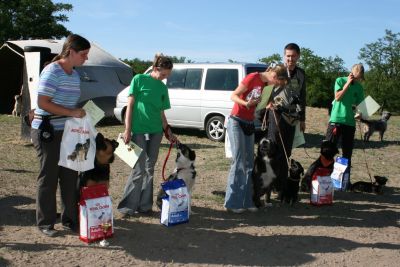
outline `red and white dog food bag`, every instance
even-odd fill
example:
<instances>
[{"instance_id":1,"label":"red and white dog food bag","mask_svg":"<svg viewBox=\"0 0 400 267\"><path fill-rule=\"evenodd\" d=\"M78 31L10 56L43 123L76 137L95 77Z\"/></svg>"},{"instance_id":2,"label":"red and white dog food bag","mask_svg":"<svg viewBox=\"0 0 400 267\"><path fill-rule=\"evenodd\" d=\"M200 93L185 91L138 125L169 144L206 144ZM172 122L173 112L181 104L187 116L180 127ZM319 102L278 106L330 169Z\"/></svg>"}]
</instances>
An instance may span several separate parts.
<instances>
[{"instance_id":1,"label":"red and white dog food bag","mask_svg":"<svg viewBox=\"0 0 400 267\"><path fill-rule=\"evenodd\" d=\"M332 180L330 176L331 172L329 169L323 168L317 168L313 175L312 180L311 187L312 185L311 191L311 195L310 200L311 204L316 205L331 205L333 202L333 195L334 193Z\"/></svg>"},{"instance_id":2,"label":"red and white dog food bag","mask_svg":"<svg viewBox=\"0 0 400 267\"><path fill-rule=\"evenodd\" d=\"M80 227L80 239L85 242L89 243L100 239L112 237L114 231L113 222L112 203L106 185L101 184L81 188L81 192L79 213Z\"/></svg>"}]
</instances>

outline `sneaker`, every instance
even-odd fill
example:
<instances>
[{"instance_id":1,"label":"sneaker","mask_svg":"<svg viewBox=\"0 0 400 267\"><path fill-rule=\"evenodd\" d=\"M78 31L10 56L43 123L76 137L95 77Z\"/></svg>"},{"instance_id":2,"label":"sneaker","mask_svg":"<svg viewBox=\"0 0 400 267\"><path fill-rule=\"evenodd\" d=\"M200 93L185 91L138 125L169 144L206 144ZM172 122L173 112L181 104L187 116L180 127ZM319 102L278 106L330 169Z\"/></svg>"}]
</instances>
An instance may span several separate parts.
<instances>
[{"instance_id":1,"label":"sneaker","mask_svg":"<svg viewBox=\"0 0 400 267\"><path fill-rule=\"evenodd\" d=\"M258 211L259 209L256 207L249 207L251 208L247 208L247 210L254 213Z\"/></svg>"},{"instance_id":2,"label":"sneaker","mask_svg":"<svg viewBox=\"0 0 400 267\"><path fill-rule=\"evenodd\" d=\"M64 230L69 231L76 232L74 233L78 232L78 227L75 226L75 224L63 224L62 227Z\"/></svg>"},{"instance_id":3,"label":"sneaker","mask_svg":"<svg viewBox=\"0 0 400 267\"><path fill-rule=\"evenodd\" d=\"M227 208L226 210L229 212L235 213L236 214L240 214L246 211L247 210L242 208L236 209L231 209Z\"/></svg>"},{"instance_id":4,"label":"sneaker","mask_svg":"<svg viewBox=\"0 0 400 267\"><path fill-rule=\"evenodd\" d=\"M49 237L54 237L56 236L58 232L54 228L50 229L43 228L39 228L39 231L43 234Z\"/></svg>"},{"instance_id":5,"label":"sneaker","mask_svg":"<svg viewBox=\"0 0 400 267\"><path fill-rule=\"evenodd\" d=\"M128 213L120 213L122 212L118 213L116 216L116 219L120 219L125 220L123 219L128 219L133 215L131 215Z\"/></svg>"}]
</instances>

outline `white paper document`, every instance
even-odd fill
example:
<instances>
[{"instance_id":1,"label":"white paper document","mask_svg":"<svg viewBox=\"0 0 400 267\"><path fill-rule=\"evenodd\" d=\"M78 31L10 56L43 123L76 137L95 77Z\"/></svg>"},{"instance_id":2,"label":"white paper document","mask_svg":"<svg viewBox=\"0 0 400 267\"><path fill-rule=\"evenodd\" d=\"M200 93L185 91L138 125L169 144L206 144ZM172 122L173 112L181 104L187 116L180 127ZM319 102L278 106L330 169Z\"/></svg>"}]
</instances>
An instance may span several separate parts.
<instances>
[{"instance_id":1,"label":"white paper document","mask_svg":"<svg viewBox=\"0 0 400 267\"><path fill-rule=\"evenodd\" d=\"M132 168L134 167L142 151L142 148L141 148L133 142L131 141L127 144L126 145L123 139L122 134L119 134L117 141L119 144L114 153L122 160L126 163Z\"/></svg>"},{"instance_id":2,"label":"white paper document","mask_svg":"<svg viewBox=\"0 0 400 267\"><path fill-rule=\"evenodd\" d=\"M90 100L82 107L91 118L93 125L96 125L105 115L104 111L97 106L92 100Z\"/></svg>"},{"instance_id":3,"label":"white paper document","mask_svg":"<svg viewBox=\"0 0 400 267\"><path fill-rule=\"evenodd\" d=\"M300 129L300 122L297 122L295 132L294 139L293 141L292 148L295 148L306 143L305 142L304 134Z\"/></svg>"},{"instance_id":4,"label":"white paper document","mask_svg":"<svg viewBox=\"0 0 400 267\"><path fill-rule=\"evenodd\" d=\"M357 107L357 112L361 113L363 119L367 119L371 116L377 111L378 111L380 107L378 103L370 96L367 96Z\"/></svg>"}]
</instances>

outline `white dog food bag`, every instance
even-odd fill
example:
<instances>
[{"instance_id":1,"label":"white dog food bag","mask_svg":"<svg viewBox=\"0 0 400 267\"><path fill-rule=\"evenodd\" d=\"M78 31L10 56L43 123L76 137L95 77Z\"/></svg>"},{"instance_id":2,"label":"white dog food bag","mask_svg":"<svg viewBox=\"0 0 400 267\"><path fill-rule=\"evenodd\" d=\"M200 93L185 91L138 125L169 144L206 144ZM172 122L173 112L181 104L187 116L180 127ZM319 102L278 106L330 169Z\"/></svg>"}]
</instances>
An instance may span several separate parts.
<instances>
[{"instance_id":1,"label":"white dog food bag","mask_svg":"<svg viewBox=\"0 0 400 267\"><path fill-rule=\"evenodd\" d=\"M162 200L161 219L161 223L167 226L170 226L183 223L187 223L189 220L189 198L190 198L185 182L181 179L177 179L170 181L166 182L161 185L163 189L166 193L166 198L165 196Z\"/></svg>"},{"instance_id":2,"label":"white dog food bag","mask_svg":"<svg viewBox=\"0 0 400 267\"><path fill-rule=\"evenodd\" d=\"M106 185L101 184L81 188L81 197L79 205L80 236L78 237L83 241L89 243L100 239L112 237L114 232L113 222L112 203Z\"/></svg>"},{"instance_id":3,"label":"white dog food bag","mask_svg":"<svg viewBox=\"0 0 400 267\"><path fill-rule=\"evenodd\" d=\"M347 159L343 157L337 157L335 162L333 171L331 175L331 177L333 184L335 190L339 190L343 191L346 190L348 184L349 178L349 174L351 174L347 171L348 165L348 159Z\"/></svg>"},{"instance_id":4,"label":"white dog food bag","mask_svg":"<svg viewBox=\"0 0 400 267\"><path fill-rule=\"evenodd\" d=\"M330 170L325 168L317 168L313 175L312 180L311 187L312 185L311 191L311 195L310 200L311 204L316 205L329 205L333 203L333 192L334 194L332 180L330 176Z\"/></svg>"},{"instance_id":5,"label":"white dog food bag","mask_svg":"<svg viewBox=\"0 0 400 267\"><path fill-rule=\"evenodd\" d=\"M62 138L60 152L60 157L58 165L77 171L83 172L94 168L94 161L96 150L95 140L97 133L96 129L92 125L90 117L88 115L82 118L71 118L66 121Z\"/></svg>"}]
</instances>

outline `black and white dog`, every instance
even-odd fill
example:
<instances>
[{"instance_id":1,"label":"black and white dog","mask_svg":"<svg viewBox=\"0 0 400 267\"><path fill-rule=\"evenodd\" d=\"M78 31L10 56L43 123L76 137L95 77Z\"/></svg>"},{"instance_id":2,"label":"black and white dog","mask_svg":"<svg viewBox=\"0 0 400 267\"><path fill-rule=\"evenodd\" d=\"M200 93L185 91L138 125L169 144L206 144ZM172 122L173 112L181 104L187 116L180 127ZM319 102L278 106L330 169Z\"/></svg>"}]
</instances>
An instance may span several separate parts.
<instances>
[{"instance_id":1,"label":"black and white dog","mask_svg":"<svg viewBox=\"0 0 400 267\"><path fill-rule=\"evenodd\" d=\"M265 201L267 206L271 206L271 194L273 183L277 177L277 170L273 168L278 165L275 158L277 151L277 144L271 140L265 137L260 140L258 145L257 154L254 161L254 165L252 174L253 190L253 199L255 206L259 208L263 206L261 199L262 195L266 195L266 199Z\"/></svg>"},{"instance_id":2,"label":"black and white dog","mask_svg":"<svg viewBox=\"0 0 400 267\"><path fill-rule=\"evenodd\" d=\"M192 193L195 181L196 173L194 162L195 162L196 156L195 152L188 147L188 146L178 142L177 147L177 156L175 161L176 165L175 171L168 177L167 181L171 181L177 179L183 179L187 187L190 196L189 201L189 212L191 203ZM161 209L162 203L162 198L166 196L166 193L161 187L158 193L156 202L157 206Z\"/></svg>"}]
</instances>

